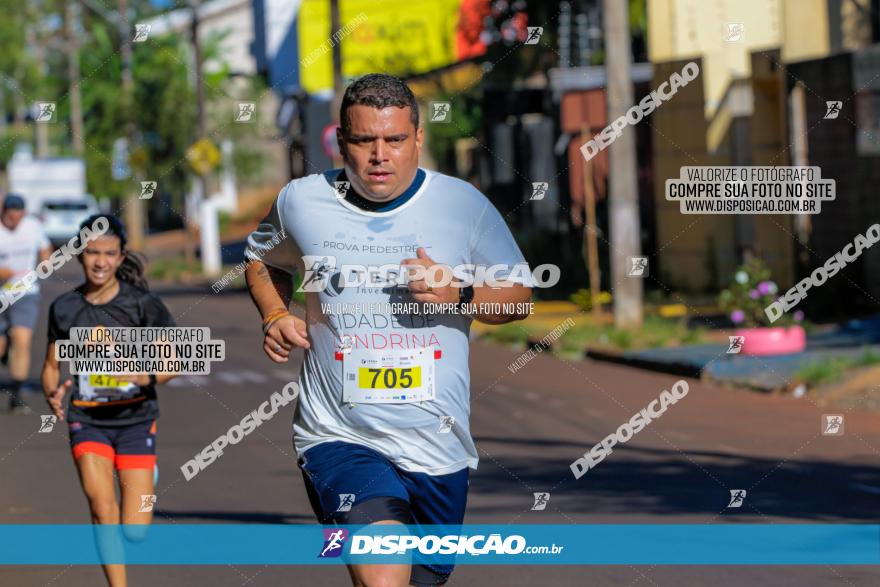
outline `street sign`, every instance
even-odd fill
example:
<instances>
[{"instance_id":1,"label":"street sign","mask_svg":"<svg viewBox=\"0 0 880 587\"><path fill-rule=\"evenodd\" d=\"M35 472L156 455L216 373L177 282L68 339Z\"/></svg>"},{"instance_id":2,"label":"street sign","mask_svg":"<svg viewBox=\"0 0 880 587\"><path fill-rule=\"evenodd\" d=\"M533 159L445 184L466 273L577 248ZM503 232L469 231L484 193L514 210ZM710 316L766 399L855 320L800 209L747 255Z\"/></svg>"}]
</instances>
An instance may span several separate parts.
<instances>
[{"instance_id":1,"label":"street sign","mask_svg":"<svg viewBox=\"0 0 880 587\"><path fill-rule=\"evenodd\" d=\"M113 148L111 170L112 179L116 181L121 181L127 179L131 176L131 171L129 159L128 140L125 138L117 138L113 144Z\"/></svg>"},{"instance_id":2,"label":"street sign","mask_svg":"<svg viewBox=\"0 0 880 587\"><path fill-rule=\"evenodd\" d=\"M189 147L186 152L186 159L193 170L200 175L205 175L217 167L222 162L222 155L217 147L207 138L202 138Z\"/></svg>"},{"instance_id":3,"label":"street sign","mask_svg":"<svg viewBox=\"0 0 880 587\"><path fill-rule=\"evenodd\" d=\"M322 131L321 140L322 147L326 155L332 159L341 157L336 136L336 130L339 126L338 124L332 123L326 126Z\"/></svg>"}]
</instances>

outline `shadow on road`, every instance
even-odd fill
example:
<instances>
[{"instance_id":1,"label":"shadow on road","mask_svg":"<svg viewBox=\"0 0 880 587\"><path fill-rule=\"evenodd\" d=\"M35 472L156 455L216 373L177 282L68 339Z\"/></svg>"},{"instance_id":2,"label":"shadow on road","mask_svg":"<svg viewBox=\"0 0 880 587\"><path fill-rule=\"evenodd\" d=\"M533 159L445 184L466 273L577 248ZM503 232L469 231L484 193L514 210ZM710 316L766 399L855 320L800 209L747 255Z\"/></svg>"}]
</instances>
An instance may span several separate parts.
<instances>
[{"instance_id":1,"label":"shadow on road","mask_svg":"<svg viewBox=\"0 0 880 587\"><path fill-rule=\"evenodd\" d=\"M287 513L261 512L177 510L158 509L154 512L157 521L169 518L177 522L194 519L203 520L211 520L220 522L239 523L275 524L315 523L315 517L311 515L306 515Z\"/></svg>"},{"instance_id":2,"label":"shadow on road","mask_svg":"<svg viewBox=\"0 0 880 587\"><path fill-rule=\"evenodd\" d=\"M531 440L484 437L475 439L481 456L480 469L471 476L468 515L510 514L510 491L521 488L523 510L528 510L533 502L532 492L551 491L551 502L557 511L567 514L712 515L718 514L781 517L804 521L877 522L876 498L863 487L880 487L880 467L823 460L804 460L740 456L721 452L664 450L628 446L616 449L577 481L568 466L583 453L582 445L572 452L571 458L559 459L540 452L557 447L573 447L571 442L551 439ZM745 502L739 509L727 508L731 490L747 490ZM523 458L523 450L535 448L533 458ZM490 496L504 496L504 499L485 499ZM472 499L480 494L484 499Z\"/></svg>"}]
</instances>

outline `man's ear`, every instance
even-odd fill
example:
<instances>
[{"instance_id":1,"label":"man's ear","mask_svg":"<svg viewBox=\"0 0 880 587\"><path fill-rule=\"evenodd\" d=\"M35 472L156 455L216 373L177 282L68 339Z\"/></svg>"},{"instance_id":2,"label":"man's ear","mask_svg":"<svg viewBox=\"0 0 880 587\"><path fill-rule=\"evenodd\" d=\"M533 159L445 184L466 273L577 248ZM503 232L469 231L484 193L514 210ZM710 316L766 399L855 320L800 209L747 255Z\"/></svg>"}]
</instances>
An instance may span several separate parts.
<instances>
[{"instance_id":1,"label":"man's ear","mask_svg":"<svg viewBox=\"0 0 880 587\"><path fill-rule=\"evenodd\" d=\"M416 129L415 139L416 143L416 148L420 151L422 147L424 138L424 128L420 127Z\"/></svg>"},{"instance_id":2,"label":"man's ear","mask_svg":"<svg viewBox=\"0 0 880 587\"><path fill-rule=\"evenodd\" d=\"M347 160L346 154L344 134L340 123L336 130L336 136L338 148L343 160Z\"/></svg>"}]
</instances>

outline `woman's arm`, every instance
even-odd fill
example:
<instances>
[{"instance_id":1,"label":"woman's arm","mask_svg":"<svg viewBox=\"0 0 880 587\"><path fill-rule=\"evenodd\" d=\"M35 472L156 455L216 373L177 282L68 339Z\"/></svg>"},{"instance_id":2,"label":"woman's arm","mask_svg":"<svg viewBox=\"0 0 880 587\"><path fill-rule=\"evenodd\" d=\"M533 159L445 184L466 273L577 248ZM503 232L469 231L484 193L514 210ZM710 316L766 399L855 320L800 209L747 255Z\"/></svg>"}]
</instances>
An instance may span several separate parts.
<instances>
[{"instance_id":1,"label":"woman's arm","mask_svg":"<svg viewBox=\"0 0 880 587\"><path fill-rule=\"evenodd\" d=\"M47 350L41 375L41 379L44 395L50 408L51 408L54 414L60 421L64 421L64 413L63 398L72 385L72 381L68 379L59 385L60 379L60 369L57 361L55 357L55 342L50 342L47 346Z\"/></svg>"}]
</instances>

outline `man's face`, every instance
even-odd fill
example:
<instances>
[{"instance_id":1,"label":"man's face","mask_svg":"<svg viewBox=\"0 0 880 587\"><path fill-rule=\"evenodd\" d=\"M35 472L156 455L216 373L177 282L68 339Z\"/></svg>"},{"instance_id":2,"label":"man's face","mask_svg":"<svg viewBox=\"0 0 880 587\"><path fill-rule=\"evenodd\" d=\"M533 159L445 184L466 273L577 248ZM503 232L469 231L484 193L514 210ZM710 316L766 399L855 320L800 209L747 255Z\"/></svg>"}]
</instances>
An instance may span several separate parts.
<instances>
[{"instance_id":1,"label":"man's face","mask_svg":"<svg viewBox=\"0 0 880 587\"><path fill-rule=\"evenodd\" d=\"M353 105L346 112L350 122L350 133L344 137L341 129L337 130L337 137L345 165L346 173L355 191L371 200L379 202L390 201L405 191L415 178L423 139L423 130L415 128L410 119L410 108L390 107L379 109L363 105Z\"/></svg>"},{"instance_id":2,"label":"man's face","mask_svg":"<svg viewBox=\"0 0 880 587\"><path fill-rule=\"evenodd\" d=\"M25 215L25 210L21 209L9 209L1 211L0 220L9 230L15 230Z\"/></svg>"}]
</instances>

